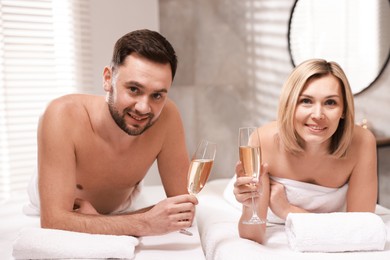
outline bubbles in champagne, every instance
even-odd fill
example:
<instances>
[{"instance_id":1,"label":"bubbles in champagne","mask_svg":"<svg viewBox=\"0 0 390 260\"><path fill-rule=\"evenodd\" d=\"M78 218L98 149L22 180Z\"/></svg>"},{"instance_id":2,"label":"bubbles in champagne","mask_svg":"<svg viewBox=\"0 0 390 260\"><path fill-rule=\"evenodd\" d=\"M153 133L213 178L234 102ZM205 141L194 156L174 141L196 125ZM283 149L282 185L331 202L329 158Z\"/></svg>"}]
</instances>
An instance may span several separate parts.
<instances>
[{"instance_id":1,"label":"bubbles in champagne","mask_svg":"<svg viewBox=\"0 0 390 260\"><path fill-rule=\"evenodd\" d=\"M205 184L208 178L213 164L213 160L209 159L196 159L191 161L191 164L189 169L188 178L188 192L191 194L195 195L197 194L201 191Z\"/></svg>"},{"instance_id":2,"label":"bubbles in champagne","mask_svg":"<svg viewBox=\"0 0 390 260\"><path fill-rule=\"evenodd\" d=\"M240 160L242 163L244 170L244 172L245 176L257 178L259 174L260 170L260 147L239 146L239 150Z\"/></svg>"}]
</instances>

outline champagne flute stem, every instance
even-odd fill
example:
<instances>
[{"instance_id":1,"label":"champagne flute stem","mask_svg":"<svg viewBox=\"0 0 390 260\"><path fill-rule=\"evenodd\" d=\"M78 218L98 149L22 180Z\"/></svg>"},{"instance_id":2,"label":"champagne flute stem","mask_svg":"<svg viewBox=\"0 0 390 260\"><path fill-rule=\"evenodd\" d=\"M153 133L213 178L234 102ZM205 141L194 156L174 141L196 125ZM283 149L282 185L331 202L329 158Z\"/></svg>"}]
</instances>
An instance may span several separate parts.
<instances>
[{"instance_id":1,"label":"champagne flute stem","mask_svg":"<svg viewBox=\"0 0 390 260\"><path fill-rule=\"evenodd\" d=\"M190 236L193 236L192 232L191 232L186 229L181 229L180 228L179 233Z\"/></svg>"},{"instance_id":2,"label":"champagne flute stem","mask_svg":"<svg viewBox=\"0 0 390 260\"><path fill-rule=\"evenodd\" d=\"M253 194L252 195L251 199L252 201L252 218L255 217L255 218L258 217L256 208L255 201Z\"/></svg>"}]
</instances>

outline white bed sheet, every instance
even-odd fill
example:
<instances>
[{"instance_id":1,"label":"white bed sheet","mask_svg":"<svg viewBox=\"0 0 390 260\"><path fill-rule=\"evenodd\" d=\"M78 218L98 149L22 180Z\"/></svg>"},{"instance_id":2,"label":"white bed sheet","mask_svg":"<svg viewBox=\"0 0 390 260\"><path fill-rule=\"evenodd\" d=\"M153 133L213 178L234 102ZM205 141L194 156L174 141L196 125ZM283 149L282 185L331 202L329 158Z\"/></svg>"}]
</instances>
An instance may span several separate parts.
<instances>
[{"instance_id":1,"label":"white bed sheet","mask_svg":"<svg viewBox=\"0 0 390 260\"><path fill-rule=\"evenodd\" d=\"M237 225L241 213L223 198L223 192L230 179L216 179L208 182L205 187L198 196L199 202L197 209L197 222L203 249L207 260L232 260L244 258L247 260L257 259L261 260L266 259L276 260L281 259L297 260L314 259L319 260L323 259L342 260L365 260L369 259L382 260L390 260L390 210L378 205L376 213L381 216L385 223L387 228L387 242L384 251L366 252L324 253L304 253L293 251L289 247L285 232L284 225L274 225L267 227L267 245L262 245L239 237Z\"/></svg>"},{"instance_id":2,"label":"white bed sheet","mask_svg":"<svg viewBox=\"0 0 390 260\"><path fill-rule=\"evenodd\" d=\"M140 238L140 243L135 250L135 260L165 260L163 259L175 260L189 259L200 260L205 259L202 249L196 222L194 220L194 225L187 230L192 232L193 236L184 235L178 232L173 232L165 235L157 236L146 236ZM39 218L25 216L22 212L22 207L28 200L26 193L19 193L13 195L9 201L0 205L0 260L13 260L12 253L12 246L20 229L26 227L39 227ZM136 201L136 207L141 207L145 205L150 205L154 204L160 200L165 196L162 186L144 186L142 196Z\"/></svg>"}]
</instances>

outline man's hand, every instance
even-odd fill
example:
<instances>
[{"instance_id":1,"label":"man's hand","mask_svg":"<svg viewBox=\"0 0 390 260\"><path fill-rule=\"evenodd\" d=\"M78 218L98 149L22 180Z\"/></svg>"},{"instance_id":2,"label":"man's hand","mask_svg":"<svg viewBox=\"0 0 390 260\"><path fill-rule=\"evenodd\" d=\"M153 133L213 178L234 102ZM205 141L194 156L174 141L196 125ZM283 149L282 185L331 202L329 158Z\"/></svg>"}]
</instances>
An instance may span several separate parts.
<instances>
[{"instance_id":1,"label":"man's hand","mask_svg":"<svg viewBox=\"0 0 390 260\"><path fill-rule=\"evenodd\" d=\"M184 194L186 195L180 195L173 197L168 198L158 203L152 208L147 212L145 212L145 219L149 226L149 233L156 235L164 234L170 232L179 230L183 228L187 228L191 226L195 215L195 205L199 204L196 197L192 195Z\"/></svg>"}]
</instances>

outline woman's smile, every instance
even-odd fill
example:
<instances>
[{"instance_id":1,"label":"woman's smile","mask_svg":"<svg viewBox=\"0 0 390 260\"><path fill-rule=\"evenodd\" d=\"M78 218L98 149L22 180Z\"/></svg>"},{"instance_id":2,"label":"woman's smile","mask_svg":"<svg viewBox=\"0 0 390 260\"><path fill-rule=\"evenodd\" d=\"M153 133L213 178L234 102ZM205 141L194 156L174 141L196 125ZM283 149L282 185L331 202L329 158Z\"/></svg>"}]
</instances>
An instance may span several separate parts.
<instances>
[{"instance_id":1,"label":"woman's smile","mask_svg":"<svg viewBox=\"0 0 390 260\"><path fill-rule=\"evenodd\" d=\"M327 129L327 127L323 126L316 125L312 124L306 124L306 125L311 131L320 132L321 132Z\"/></svg>"}]
</instances>

